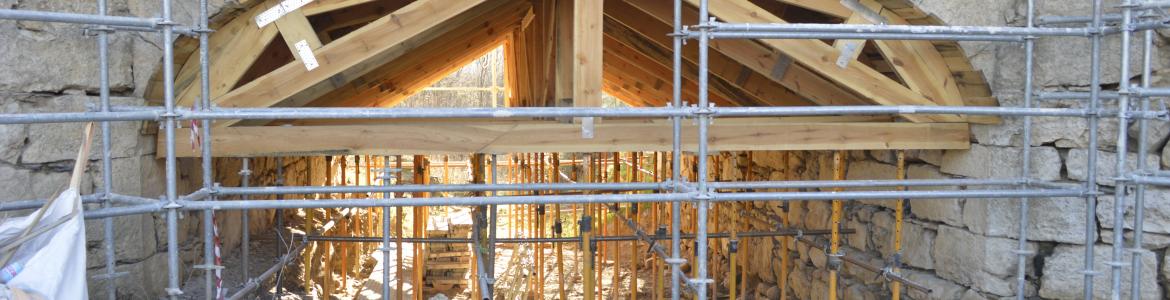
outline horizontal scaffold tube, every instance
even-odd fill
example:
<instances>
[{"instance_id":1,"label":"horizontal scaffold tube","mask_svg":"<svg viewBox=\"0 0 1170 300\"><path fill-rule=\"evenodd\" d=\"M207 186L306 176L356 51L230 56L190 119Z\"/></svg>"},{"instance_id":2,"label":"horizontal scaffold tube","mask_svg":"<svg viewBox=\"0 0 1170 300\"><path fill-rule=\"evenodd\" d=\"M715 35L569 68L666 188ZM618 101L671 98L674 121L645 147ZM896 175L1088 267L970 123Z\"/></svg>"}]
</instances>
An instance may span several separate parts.
<instances>
[{"instance_id":1,"label":"horizontal scaffold tube","mask_svg":"<svg viewBox=\"0 0 1170 300\"><path fill-rule=\"evenodd\" d=\"M1025 38L1017 36L964 35L960 34L915 34L893 33L851 33L829 32L711 32L706 35L712 39L816 39L820 38L827 39L858 39L881 40L893 40L962 41L1012 42L1023 42ZM699 33L687 32L687 37L693 39L699 38Z\"/></svg>"},{"instance_id":2,"label":"horizontal scaffold tube","mask_svg":"<svg viewBox=\"0 0 1170 300\"><path fill-rule=\"evenodd\" d=\"M785 229L777 231L765 231L743 232L738 233L739 238L791 236L807 235L809 236L830 234L829 230L803 230ZM500 244L547 243L579 243L582 237L547 237L545 238L497 238L495 243ZM306 237L298 234L293 238L304 238L309 241L350 242L361 242L378 243L382 242L382 237L374 236L327 236L311 235ZM591 240L600 242L632 241L641 239L660 240L671 240L670 235L648 235L644 238L634 235L626 235L622 236L595 236ZM461 244L476 242L468 238L432 238L401 238L403 243ZM707 238L730 238L730 233L709 233ZM680 239L694 239L696 234L681 234ZM843 229L841 233L850 234L857 232L852 229Z\"/></svg>"},{"instance_id":3,"label":"horizontal scaffold tube","mask_svg":"<svg viewBox=\"0 0 1170 300\"><path fill-rule=\"evenodd\" d=\"M718 117L773 117L796 116L863 115L904 115L911 114L924 115L939 114L1017 116L1086 117L1095 114L1091 110L1067 108L1026 108L1004 107L948 106L844 106L838 107L816 106L796 106L792 107L725 107L700 109L695 107L679 108L571 108L567 107L513 108L463 108L459 109L439 108L249 108L215 109L208 111L176 110L175 118L179 120L231 120L236 119L259 120L314 119L411 119L434 118L470 118L563 117L610 117L615 118L654 117L689 117L706 114ZM0 114L0 124L60 123L106 121L159 121L165 117L161 107L120 107L111 112L38 113ZM1155 118L1164 116L1162 112L1134 113L1134 118ZM1116 110L1097 110L1096 115L1103 117L1116 117Z\"/></svg>"},{"instance_id":4,"label":"horizontal scaffold tube","mask_svg":"<svg viewBox=\"0 0 1170 300\"><path fill-rule=\"evenodd\" d=\"M0 9L0 19L64 23L119 26L154 28L160 25L161 19L153 18L143 18L120 16L110 16L86 14L52 12L28 10Z\"/></svg>"},{"instance_id":5,"label":"horizontal scaffold tube","mask_svg":"<svg viewBox=\"0 0 1170 300\"><path fill-rule=\"evenodd\" d=\"M1086 37L1096 32L1096 28L1039 28L991 26L954 26L932 25L882 25L860 24L825 24L803 23L736 23L708 22L706 26L712 31L719 32L795 32L818 33L871 33L894 34L944 34L967 35L996 36L1064 36Z\"/></svg>"},{"instance_id":6,"label":"horizontal scaffold tube","mask_svg":"<svg viewBox=\"0 0 1170 300\"><path fill-rule=\"evenodd\" d=\"M315 208L377 207L447 206L505 205L518 204L589 204L661 202L680 201L696 201L697 193L689 193L615 195L611 194L591 195L560 195L481 197L455 197L375 199L317 199L200 201L180 200L175 203L183 210L207 210L282 209ZM863 200L868 199L930 199L963 198L967 199L988 198L1036 198L1059 197L1082 197L1085 191L1078 189L1031 189L1027 190L968 190L946 191L859 191L837 192L755 192L733 193L708 193L711 201L719 202L730 201L823 201L835 199ZM166 202L155 203L86 211L86 219L113 217L132 214L158 212Z\"/></svg>"},{"instance_id":7,"label":"horizontal scaffold tube","mask_svg":"<svg viewBox=\"0 0 1170 300\"><path fill-rule=\"evenodd\" d=\"M529 184L447 184L380 186L284 186L262 187L220 187L215 191L217 195L257 195L304 194L369 193L395 192L402 193L425 192L474 192L497 191L527 191L531 190L550 191L632 191L671 190L677 185L670 181L652 183L551 183ZM834 187L851 188L911 186L975 186L998 185L1016 185L1023 184L1024 180L1016 179L939 179L935 180L859 180L837 181L766 181L744 182L709 182L711 187L720 190L741 189L829 188ZM691 183L678 183L685 191Z\"/></svg>"}]
</instances>

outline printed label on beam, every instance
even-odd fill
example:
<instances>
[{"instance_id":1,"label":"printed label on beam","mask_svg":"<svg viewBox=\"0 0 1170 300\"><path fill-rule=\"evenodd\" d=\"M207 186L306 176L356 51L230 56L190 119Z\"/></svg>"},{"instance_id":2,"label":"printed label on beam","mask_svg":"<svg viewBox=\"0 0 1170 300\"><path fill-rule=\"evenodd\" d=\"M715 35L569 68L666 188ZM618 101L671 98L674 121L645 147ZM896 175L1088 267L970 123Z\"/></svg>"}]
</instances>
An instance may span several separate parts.
<instances>
[{"instance_id":1,"label":"printed label on beam","mask_svg":"<svg viewBox=\"0 0 1170 300\"><path fill-rule=\"evenodd\" d=\"M258 27L262 28L274 22L278 19L286 14L299 8L313 1L311 0L284 0L279 5L272 7L257 15L254 19Z\"/></svg>"},{"instance_id":2,"label":"printed label on beam","mask_svg":"<svg viewBox=\"0 0 1170 300\"><path fill-rule=\"evenodd\" d=\"M319 66L319 64L315 57L309 44L307 40L301 40L294 45L297 50L297 54L300 59L308 71L311 71Z\"/></svg>"}]
</instances>

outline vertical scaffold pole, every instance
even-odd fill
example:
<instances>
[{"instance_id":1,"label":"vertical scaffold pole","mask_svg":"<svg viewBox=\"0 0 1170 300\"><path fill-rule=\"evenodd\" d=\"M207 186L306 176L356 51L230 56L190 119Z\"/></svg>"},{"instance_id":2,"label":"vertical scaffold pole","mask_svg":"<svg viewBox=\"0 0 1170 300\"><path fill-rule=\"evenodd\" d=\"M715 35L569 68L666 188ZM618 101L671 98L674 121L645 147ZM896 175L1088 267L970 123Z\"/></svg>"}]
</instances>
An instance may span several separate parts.
<instances>
[{"instance_id":1,"label":"vertical scaffold pole","mask_svg":"<svg viewBox=\"0 0 1170 300\"><path fill-rule=\"evenodd\" d=\"M673 15L673 31L674 35L672 47L672 101L670 107L678 108L682 107L681 93L682 45L683 38L682 33L682 0L674 0ZM671 300L680 300L680 282L681 266L684 262L680 255L681 213L681 201L672 201L671 206L671 258L665 262L671 265ZM681 182L680 164L681 158L681 117L675 116L671 118L672 124L671 181L676 184L672 191L676 193L680 192L677 184Z\"/></svg>"},{"instance_id":2,"label":"vertical scaffold pole","mask_svg":"<svg viewBox=\"0 0 1170 300\"><path fill-rule=\"evenodd\" d=\"M707 296L707 288L713 282L708 275L708 254L709 250L707 237L708 213L710 202L710 192L707 187L709 162L708 142L708 132L711 115L707 113L709 108L708 86L709 42L709 26L701 26L699 39L698 88L698 150L695 156L698 160L697 193L696 199L698 205L696 222L697 222L695 247L697 254L695 265L698 269L694 284L698 300L705 300ZM699 15L699 24L704 25L709 24L708 0L700 0Z\"/></svg>"},{"instance_id":3,"label":"vertical scaffold pole","mask_svg":"<svg viewBox=\"0 0 1170 300\"><path fill-rule=\"evenodd\" d=\"M1019 198L1019 229L1016 253L1017 259L1017 273L1016 300L1024 300L1026 295L1027 283L1026 277L1028 256L1033 255L1027 248L1027 241L1029 218L1029 198ZM1034 56L1035 38L1030 37L1025 40L1025 67L1024 108L1031 108L1033 99ZM1031 168L1032 116L1023 116L1023 142L1021 162L1021 178L1031 178ZM1026 10L1026 28L1035 28L1035 0L1028 0ZM1026 182L1019 188L1026 189L1030 186Z\"/></svg>"},{"instance_id":4,"label":"vertical scaffold pole","mask_svg":"<svg viewBox=\"0 0 1170 300\"><path fill-rule=\"evenodd\" d=\"M1087 173L1084 188L1087 192L1085 198L1086 205L1085 222L1085 245L1083 265L1083 299L1093 299L1094 278L1098 273L1095 269L1094 262L1095 250L1093 246L1097 240L1097 227L1096 215L1099 190L1096 182L1097 176L1098 144L1098 128L1100 116L1097 112L1100 105L1101 82L1100 67L1102 36L1099 30L1091 34L1090 77L1090 94L1089 109L1090 113L1088 117L1089 143L1086 158ZM1092 0L1092 27L1098 29L1102 28L1103 0Z\"/></svg>"},{"instance_id":5,"label":"vertical scaffold pole","mask_svg":"<svg viewBox=\"0 0 1170 300\"><path fill-rule=\"evenodd\" d=\"M1131 39L1133 34L1132 21L1132 10L1133 0L1125 0L1121 8L1122 13L1120 67L1119 79L1118 118L1118 124L1124 124L1117 130L1116 169L1117 179L1114 195L1115 201L1113 207L1114 222L1113 227L1112 259L1108 264L1111 270L1111 299L1121 299L1122 289L1121 280L1123 276L1122 268L1127 264L1124 258L1125 247L1124 242L1124 232L1127 191L1128 179L1121 179L1130 172L1127 170L1129 109ZM1139 161L1146 157L1138 157ZM1085 247L1092 247L1088 243ZM1095 152L1096 148L1089 151Z\"/></svg>"},{"instance_id":6,"label":"vertical scaffold pole","mask_svg":"<svg viewBox=\"0 0 1170 300\"><path fill-rule=\"evenodd\" d=\"M1131 249L1131 299L1138 299L1141 294L1141 258L1145 255L1152 255L1149 251L1144 249L1143 243L1145 196L1146 184L1138 184L1135 189L1134 204L1134 230ZM1143 30L1143 65L1141 86L1144 90L1150 88L1152 72L1152 55L1154 35L1153 30ZM1138 159L1136 165L1136 171L1144 174L1148 172L1145 158L1148 154L1148 118L1140 118L1138 122L1139 128ZM1140 97L1140 112L1145 113L1149 111L1150 102L1148 97Z\"/></svg>"},{"instance_id":7,"label":"vertical scaffold pole","mask_svg":"<svg viewBox=\"0 0 1170 300\"><path fill-rule=\"evenodd\" d=\"M113 218L104 218L103 223L103 247L105 259L105 273L103 278L108 300L113 300L117 299L116 265L115 236ZM105 27L97 32L99 64L99 92L101 111L106 112L111 111L109 79L109 58L108 54L109 42L108 36L109 32ZM111 146L112 141L110 129L110 122L104 121L100 123L102 146L102 190L103 196L102 208L112 208L111 195L113 189L112 178ZM108 15L107 0L97 0L98 15L104 16Z\"/></svg>"}]
</instances>

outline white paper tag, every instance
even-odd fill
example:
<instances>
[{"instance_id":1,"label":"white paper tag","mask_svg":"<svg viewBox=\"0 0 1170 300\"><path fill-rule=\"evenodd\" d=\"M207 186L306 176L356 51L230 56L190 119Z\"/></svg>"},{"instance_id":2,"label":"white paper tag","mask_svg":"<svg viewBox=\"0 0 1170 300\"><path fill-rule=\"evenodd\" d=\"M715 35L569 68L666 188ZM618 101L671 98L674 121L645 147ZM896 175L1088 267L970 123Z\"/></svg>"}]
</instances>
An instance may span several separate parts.
<instances>
[{"instance_id":1,"label":"white paper tag","mask_svg":"<svg viewBox=\"0 0 1170 300\"><path fill-rule=\"evenodd\" d=\"M594 117L581 117L582 139L594 139Z\"/></svg>"},{"instance_id":2,"label":"white paper tag","mask_svg":"<svg viewBox=\"0 0 1170 300\"><path fill-rule=\"evenodd\" d=\"M319 66L319 64L315 57L309 44L306 40L302 40L294 44L300 58L307 70L311 71Z\"/></svg>"},{"instance_id":3,"label":"white paper tag","mask_svg":"<svg viewBox=\"0 0 1170 300\"><path fill-rule=\"evenodd\" d=\"M255 17L255 21L258 27L262 28L269 24L270 24L286 14L306 5L313 0L285 0L278 5L268 9Z\"/></svg>"},{"instance_id":4,"label":"white paper tag","mask_svg":"<svg viewBox=\"0 0 1170 300\"><path fill-rule=\"evenodd\" d=\"M843 69L848 67L848 64L854 60L854 54L858 51L861 45L865 41L859 40L849 40L844 42L845 43L836 62L837 66Z\"/></svg>"}]
</instances>

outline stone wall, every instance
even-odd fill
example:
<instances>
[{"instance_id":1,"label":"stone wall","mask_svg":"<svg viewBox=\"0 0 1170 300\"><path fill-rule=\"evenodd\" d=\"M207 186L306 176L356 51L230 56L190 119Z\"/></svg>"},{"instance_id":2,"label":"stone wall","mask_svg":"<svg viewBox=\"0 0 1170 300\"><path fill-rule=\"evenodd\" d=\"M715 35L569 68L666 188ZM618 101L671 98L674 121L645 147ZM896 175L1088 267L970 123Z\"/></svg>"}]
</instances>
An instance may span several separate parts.
<instances>
[{"instance_id":1,"label":"stone wall","mask_svg":"<svg viewBox=\"0 0 1170 300\"><path fill-rule=\"evenodd\" d=\"M0 96L0 110L4 113L33 112L80 112L86 110L86 104L98 104L99 64L97 58L97 38L84 34L81 25L2 21L0 25ZM84 124L0 125L0 200L44 199L65 188L79 146ZM163 295L167 280L165 219L160 215L134 215L114 219L118 272L128 272L128 276L117 279L119 299L156 299ZM165 194L165 174L162 160L156 158L155 139L158 124L151 122L119 122L112 125L113 193L158 198ZM143 95L150 76L160 67L161 57L159 35L150 33L117 33L110 36L110 84L113 105L146 105ZM96 13L96 1L0 0L1 8L82 13ZM183 212L179 221L183 268L188 271L200 254L198 214ZM104 273L104 258L101 221L87 221L88 267L92 276ZM160 16L159 0L110 0L109 9L113 15ZM82 194L96 192L101 185L100 139L95 139L86 177L83 181ZM199 178L197 161L181 160L178 193L184 194L199 188ZM198 1L175 1L176 21L189 25L197 11ZM104 282L92 279L88 287L93 295L104 295ZM0 218L26 214L22 212L0 213ZM224 1L211 1L216 11ZM184 278L192 273L180 272Z\"/></svg>"},{"instance_id":2,"label":"stone wall","mask_svg":"<svg viewBox=\"0 0 1170 300\"><path fill-rule=\"evenodd\" d=\"M1098 151L1097 184L1106 195L1097 200L1095 240L1092 244L1096 257L1095 299L1109 297L1109 266L1111 256L1118 123L1114 120L1101 121L1098 149L1088 149L1088 125L1082 119L1035 117L1032 144L1022 145L1022 118L1005 118L1000 125L972 125L973 139L970 150L936 151L909 151L907 170L909 179L970 178L1018 178L1022 147L1031 147L1032 178L1076 186L1083 185L1087 175L1086 158L1089 151ZM1019 220L1017 199L909 200L901 257L907 278L934 288L930 294L908 289L906 295L913 299L998 299L1014 297ZM1086 205L1084 198L1054 198L1030 200L1027 245L1036 254L1027 261L1027 297L1044 299L1081 299ZM782 249L781 238L747 240L742 248L749 253L748 293L770 300L779 296L780 256L790 255L793 259L787 294L799 299L823 299L828 290L825 252L799 244ZM846 200L844 225L858 232L844 238L845 253L886 267L892 256L894 201ZM1170 189L1150 188L1146 192L1145 248L1153 251L1142 258L1142 299L1164 299L1170 286L1170 258L1166 256L1170 241ZM1036 85L1038 91L1087 91L1089 87L1089 43L1083 39L1041 39L1036 46ZM966 42L962 46L976 67L983 70L1002 106L1022 106L1024 52L1022 45ZM995 0L991 1L914 1L926 10L952 25L1022 25L1025 1ZM794 179L831 179L831 152L793 152L798 161L786 167L778 153L753 152L751 166L754 179L782 179L786 172L792 172ZM894 151L854 151L848 153L848 179L895 179ZM841 290L848 299L888 299L889 283L873 273L845 265ZM828 202L792 202L787 211L794 228L828 229L831 208ZM1150 122L1148 165L1165 168L1170 164L1170 152L1165 149L1169 127L1165 122ZM1120 39L1113 36L1104 40L1101 83L1108 89L1119 83ZM1041 15L1088 15L1090 1L1038 1ZM770 221L786 213L779 204L754 203L742 216L756 216ZM746 153L723 153L724 170L736 170L749 165ZM1128 168L1134 168L1137 160L1137 124L1125 124L1131 136L1127 156ZM1157 71L1170 62L1170 55L1155 52L1153 81L1158 87L1169 84ZM1076 100L1038 101L1040 107L1082 107ZM1127 244L1133 232L1132 188L1126 211ZM726 264L726 246L715 243L715 262ZM775 222L745 221L754 230L768 230ZM1123 297L1129 297L1129 267L1124 268ZM718 222L729 220L732 210L723 209ZM1140 81L1140 64L1128 77ZM714 275L721 284L726 284L726 272ZM1157 34L1155 45L1165 45L1164 34ZM742 174L725 172L729 179L742 179ZM1134 57L1140 57L1140 47L1135 47Z\"/></svg>"}]
</instances>

